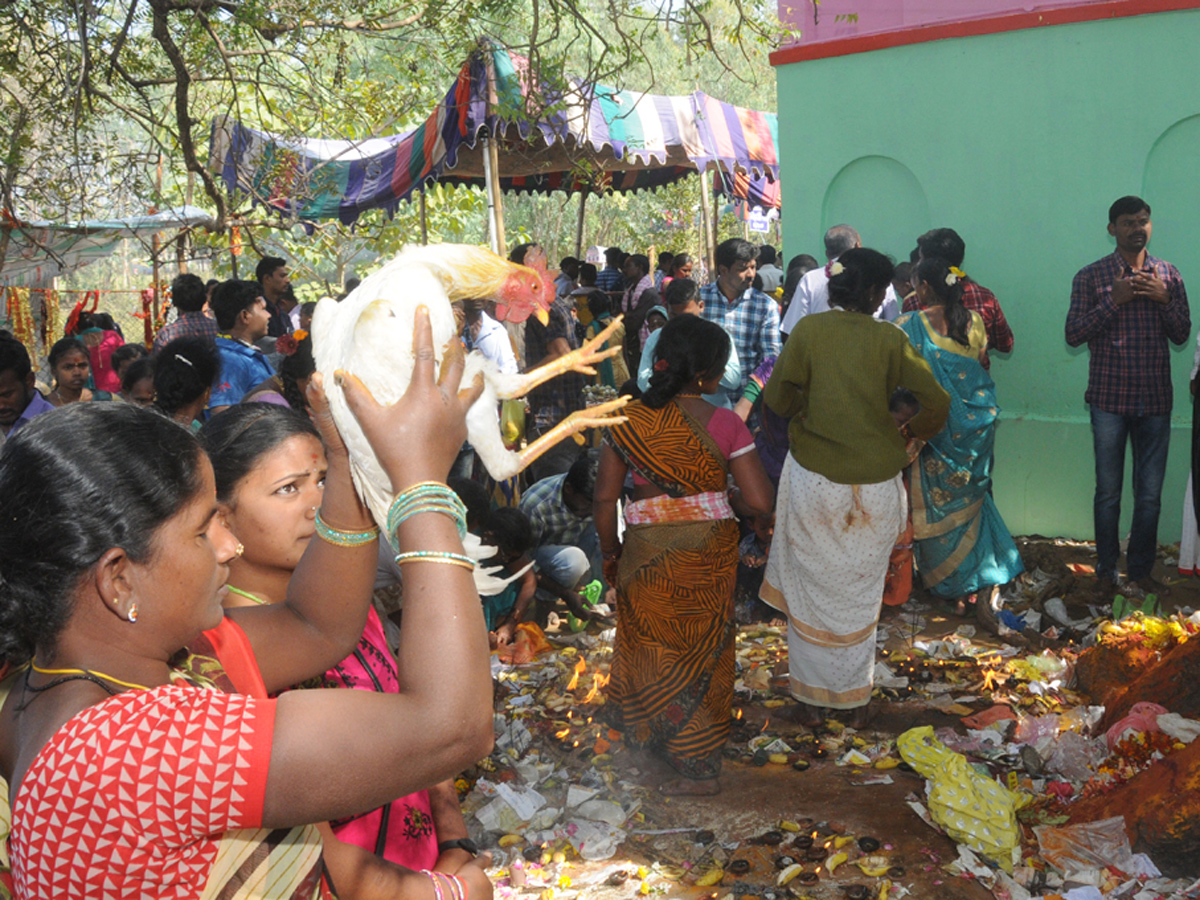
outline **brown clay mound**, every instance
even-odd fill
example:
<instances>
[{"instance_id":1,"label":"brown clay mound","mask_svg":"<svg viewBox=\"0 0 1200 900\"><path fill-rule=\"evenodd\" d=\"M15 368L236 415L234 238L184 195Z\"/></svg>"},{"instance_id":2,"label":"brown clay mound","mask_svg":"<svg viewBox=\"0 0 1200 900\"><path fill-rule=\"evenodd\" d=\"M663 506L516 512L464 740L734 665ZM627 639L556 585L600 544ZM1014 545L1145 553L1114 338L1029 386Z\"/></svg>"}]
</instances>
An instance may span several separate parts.
<instances>
[{"instance_id":1,"label":"brown clay mound","mask_svg":"<svg viewBox=\"0 0 1200 900\"><path fill-rule=\"evenodd\" d=\"M1134 851L1147 853L1164 873L1172 877L1195 877L1200 874L1200 741L1195 741L1186 748L1158 761L1126 783L1105 794L1079 801L1070 808L1072 822L1094 821L1118 815L1124 817L1129 838Z\"/></svg>"},{"instance_id":2,"label":"brown clay mound","mask_svg":"<svg viewBox=\"0 0 1200 900\"><path fill-rule=\"evenodd\" d=\"M1102 642L1086 650L1079 656L1076 667L1076 677L1080 688L1092 697L1094 703L1107 706L1133 682L1161 660L1161 652L1147 648L1140 636L1109 636Z\"/></svg>"},{"instance_id":3,"label":"brown clay mound","mask_svg":"<svg viewBox=\"0 0 1200 900\"><path fill-rule=\"evenodd\" d=\"M1135 703L1143 701L1157 703L1169 711L1191 718L1200 717L1200 638L1195 638L1178 645L1165 653L1159 662L1148 661L1142 671L1133 678L1122 691L1113 692L1105 703L1106 712L1100 727L1107 729L1126 715Z\"/></svg>"}]
</instances>

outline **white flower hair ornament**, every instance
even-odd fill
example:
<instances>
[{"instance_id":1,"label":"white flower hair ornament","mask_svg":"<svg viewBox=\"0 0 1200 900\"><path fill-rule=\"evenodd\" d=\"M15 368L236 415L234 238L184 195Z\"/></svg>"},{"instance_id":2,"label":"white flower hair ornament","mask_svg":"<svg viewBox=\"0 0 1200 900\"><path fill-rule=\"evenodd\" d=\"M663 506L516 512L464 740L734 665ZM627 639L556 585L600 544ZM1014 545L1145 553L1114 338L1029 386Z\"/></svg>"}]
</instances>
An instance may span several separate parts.
<instances>
[{"instance_id":1,"label":"white flower hair ornament","mask_svg":"<svg viewBox=\"0 0 1200 900\"><path fill-rule=\"evenodd\" d=\"M949 272L945 278L945 283L949 286L954 286L959 280L957 276L953 272Z\"/></svg>"},{"instance_id":2,"label":"white flower hair ornament","mask_svg":"<svg viewBox=\"0 0 1200 900\"><path fill-rule=\"evenodd\" d=\"M965 277L965 273L959 268L955 266L951 266L944 282L949 286L954 286L961 279Z\"/></svg>"},{"instance_id":3,"label":"white flower hair ornament","mask_svg":"<svg viewBox=\"0 0 1200 900\"><path fill-rule=\"evenodd\" d=\"M845 270L843 263L837 261L830 263L829 272L830 277L836 276L842 274Z\"/></svg>"}]
</instances>

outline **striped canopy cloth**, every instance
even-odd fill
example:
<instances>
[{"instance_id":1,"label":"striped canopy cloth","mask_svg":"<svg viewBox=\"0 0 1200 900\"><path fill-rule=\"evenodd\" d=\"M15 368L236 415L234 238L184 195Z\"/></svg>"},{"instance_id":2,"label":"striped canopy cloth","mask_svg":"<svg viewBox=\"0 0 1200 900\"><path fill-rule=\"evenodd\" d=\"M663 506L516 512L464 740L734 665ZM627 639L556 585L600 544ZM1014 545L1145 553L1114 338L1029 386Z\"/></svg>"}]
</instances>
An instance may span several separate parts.
<instances>
[{"instance_id":1,"label":"striped canopy cloth","mask_svg":"<svg viewBox=\"0 0 1200 900\"><path fill-rule=\"evenodd\" d=\"M213 122L209 164L231 190L249 195L253 202L305 220L338 219L350 225L366 209L381 208L391 211L424 183L484 184L483 133L498 135L500 187L510 191L634 191L659 187L711 167L774 185L778 182L777 115L726 104L701 92L676 96L637 93L572 79L558 90L530 91L529 66L524 58L493 46L481 46L463 66L454 84L423 124L413 131L393 136L354 141L291 138L254 129L226 118ZM541 97L548 112L532 115L531 96Z\"/></svg>"}]
</instances>

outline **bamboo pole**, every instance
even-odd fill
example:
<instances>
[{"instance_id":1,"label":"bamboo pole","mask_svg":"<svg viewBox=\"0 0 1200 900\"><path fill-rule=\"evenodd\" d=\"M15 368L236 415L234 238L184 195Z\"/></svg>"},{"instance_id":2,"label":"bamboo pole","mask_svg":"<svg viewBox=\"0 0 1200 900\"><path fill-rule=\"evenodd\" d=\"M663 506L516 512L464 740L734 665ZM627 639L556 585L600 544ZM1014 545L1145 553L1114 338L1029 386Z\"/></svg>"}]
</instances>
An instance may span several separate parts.
<instances>
[{"instance_id":1,"label":"bamboo pole","mask_svg":"<svg viewBox=\"0 0 1200 900\"><path fill-rule=\"evenodd\" d=\"M419 205L421 240L422 245L428 245L427 212L425 187L423 183L420 188Z\"/></svg>"},{"instance_id":2,"label":"bamboo pole","mask_svg":"<svg viewBox=\"0 0 1200 900\"><path fill-rule=\"evenodd\" d=\"M152 308L153 316L152 323L157 323L159 316L161 296L160 279L160 263L159 259L161 244L158 231L152 235L152 263L153 295ZM159 202L162 194L163 164L163 156L160 152L156 170L156 190L155 203ZM151 212L157 212L156 207Z\"/></svg>"},{"instance_id":3,"label":"bamboo pole","mask_svg":"<svg viewBox=\"0 0 1200 900\"><path fill-rule=\"evenodd\" d=\"M710 212L708 206L706 191L706 183L707 175L702 170L699 174L699 210L700 227L702 232L704 257L710 278L715 277L715 248L712 242L712 236L709 223Z\"/></svg>"},{"instance_id":4,"label":"bamboo pole","mask_svg":"<svg viewBox=\"0 0 1200 900\"><path fill-rule=\"evenodd\" d=\"M582 260L582 244L585 221L586 201L588 194L587 190L580 191L575 244L575 254L576 259Z\"/></svg>"},{"instance_id":5,"label":"bamboo pole","mask_svg":"<svg viewBox=\"0 0 1200 900\"><path fill-rule=\"evenodd\" d=\"M498 148L498 143L495 138L491 138L485 143L486 165L485 176L490 170L490 204L495 228L494 245L493 250L500 256L507 256L502 192L500 182L501 175L499 163Z\"/></svg>"}]
</instances>

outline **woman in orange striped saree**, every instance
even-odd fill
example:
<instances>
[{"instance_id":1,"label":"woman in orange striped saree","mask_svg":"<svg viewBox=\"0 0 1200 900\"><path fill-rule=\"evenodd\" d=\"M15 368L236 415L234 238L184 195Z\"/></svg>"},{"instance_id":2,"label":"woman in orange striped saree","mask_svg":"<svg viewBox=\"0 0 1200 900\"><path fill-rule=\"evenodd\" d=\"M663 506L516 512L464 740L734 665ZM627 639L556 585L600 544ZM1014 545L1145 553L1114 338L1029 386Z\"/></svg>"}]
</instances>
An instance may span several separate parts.
<instances>
[{"instance_id":1,"label":"woman in orange striped saree","mask_svg":"<svg viewBox=\"0 0 1200 900\"><path fill-rule=\"evenodd\" d=\"M716 794L722 749L729 731L734 675L734 637L733 596L738 559L736 514L753 515L770 512L774 496L747 428L735 414L702 401L701 394L715 392L730 353L730 337L718 325L686 314L665 325L656 350L655 370L645 395L623 410L629 421L611 428L603 448L595 492L594 518L603 551L606 580L618 590L617 632L608 702L613 726L623 732L628 746L656 752L682 776L659 786L667 794ZM633 472L634 500L626 506L624 541L619 540L617 504L629 471ZM732 473L739 487L727 492L728 473Z\"/></svg>"}]
</instances>

